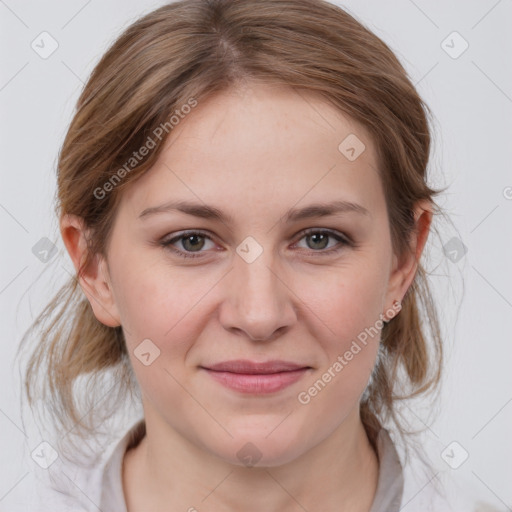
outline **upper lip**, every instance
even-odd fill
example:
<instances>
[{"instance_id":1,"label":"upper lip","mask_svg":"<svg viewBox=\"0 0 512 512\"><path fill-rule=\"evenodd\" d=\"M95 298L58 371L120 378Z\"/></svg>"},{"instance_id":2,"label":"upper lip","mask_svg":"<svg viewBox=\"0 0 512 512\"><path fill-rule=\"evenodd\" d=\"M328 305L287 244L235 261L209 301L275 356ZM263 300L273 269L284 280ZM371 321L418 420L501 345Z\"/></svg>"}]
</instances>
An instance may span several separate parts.
<instances>
[{"instance_id":1,"label":"upper lip","mask_svg":"<svg viewBox=\"0 0 512 512\"><path fill-rule=\"evenodd\" d=\"M270 374L307 368L311 368L309 366L292 362L280 360L272 360L261 362L256 362L248 360L230 360L202 367L215 371L220 371L243 374Z\"/></svg>"}]
</instances>

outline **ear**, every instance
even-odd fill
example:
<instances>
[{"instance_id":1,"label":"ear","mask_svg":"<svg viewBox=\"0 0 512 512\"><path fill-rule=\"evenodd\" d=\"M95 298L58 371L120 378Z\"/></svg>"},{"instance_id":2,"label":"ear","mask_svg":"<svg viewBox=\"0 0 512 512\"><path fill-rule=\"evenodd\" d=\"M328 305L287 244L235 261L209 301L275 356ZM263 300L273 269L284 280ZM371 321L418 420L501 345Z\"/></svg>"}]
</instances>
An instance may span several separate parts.
<instances>
[{"instance_id":1,"label":"ear","mask_svg":"<svg viewBox=\"0 0 512 512\"><path fill-rule=\"evenodd\" d=\"M395 254L393 258L393 265L389 281L386 297L386 310L392 308L394 300L401 301L412 283L416 274L419 262L421 256L429 234L433 216L431 200L422 200L417 203L414 212L415 227L412 232L409 246L410 250L400 257Z\"/></svg>"},{"instance_id":2,"label":"ear","mask_svg":"<svg viewBox=\"0 0 512 512\"><path fill-rule=\"evenodd\" d=\"M77 273L77 279L93 310L95 316L102 324L112 327L121 325L120 318L114 298L113 291L107 264L102 255L96 254L88 264L86 268L80 268L84 265L88 250L86 238L89 232L82 218L74 215L64 214L60 220L60 230L62 238Z\"/></svg>"}]
</instances>

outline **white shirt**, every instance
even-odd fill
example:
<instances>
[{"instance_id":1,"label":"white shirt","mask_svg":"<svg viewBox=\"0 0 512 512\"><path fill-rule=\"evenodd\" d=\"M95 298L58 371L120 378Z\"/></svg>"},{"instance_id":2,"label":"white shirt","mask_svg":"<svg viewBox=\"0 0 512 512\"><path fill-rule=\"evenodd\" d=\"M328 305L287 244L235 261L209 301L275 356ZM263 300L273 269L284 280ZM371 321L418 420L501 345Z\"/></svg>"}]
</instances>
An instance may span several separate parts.
<instances>
[{"instance_id":1,"label":"white shirt","mask_svg":"<svg viewBox=\"0 0 512 512\"><path fill-rule=\"evenodd\" d=\"M118 440L110 445L97 462L85 467L77 465L59 457L47 469L37 468L33 480L32 494L27 492L27 485L8 494L0 503L0 512L127 512L122 483L122 462L127 448L137 443L145 435L145 425L143 420L139 420ZM438 493L433 484L434 479L429 480L413 470L404 473L396 448L387 430L382 428L377 439L377 452L379 460L379 472L377 489L373 504L369 512L479 512L492 509L477 509L470 504L469 496L462 496L458 491L449 501Z\"/></svg>"}]
</instances>

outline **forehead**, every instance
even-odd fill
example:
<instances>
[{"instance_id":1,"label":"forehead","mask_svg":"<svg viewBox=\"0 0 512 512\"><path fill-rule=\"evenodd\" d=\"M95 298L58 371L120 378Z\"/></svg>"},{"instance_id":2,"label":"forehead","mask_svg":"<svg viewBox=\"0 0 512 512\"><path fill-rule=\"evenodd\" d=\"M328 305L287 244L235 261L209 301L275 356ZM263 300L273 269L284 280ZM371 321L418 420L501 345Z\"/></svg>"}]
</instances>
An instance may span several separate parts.
<instances>
[{"instance_id":1,"label":"forehead","mask_svg":"<svg viewBox=\"0 0 512 512\"><path fill-rule=\"evenodd\" d=\"M229 216L236 217L245 211L253 214L274 205L281 205L288 208L321 201L344 200L359 203L369 209L378 208L383 199L375 149L367 131L362 126L316 95L282 86L254 84L221 93L203 100L173 128L156 163L151 169L125 189L120 208L129 208L132 217L147 208L172 200L192 200L221 207Z\"/></svg>"}]
</instances>

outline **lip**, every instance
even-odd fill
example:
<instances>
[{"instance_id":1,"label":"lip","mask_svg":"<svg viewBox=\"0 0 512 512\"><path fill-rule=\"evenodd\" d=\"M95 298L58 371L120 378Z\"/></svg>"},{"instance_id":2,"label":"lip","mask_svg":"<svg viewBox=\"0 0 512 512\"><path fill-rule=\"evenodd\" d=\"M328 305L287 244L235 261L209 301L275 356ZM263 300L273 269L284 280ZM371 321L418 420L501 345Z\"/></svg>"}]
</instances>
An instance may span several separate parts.
<instances>
[{"instance_id":1,"label":"lip","mask_svg":"<svg viewBox=\"0 0 512 512\"><path fill-rule=\"evenodd\" d=\"M232 360L219 363L206 367L202 367L214 380L227 387L243 393L261 394L277 392L291 385L299 380L311 367L287 361L278 360L274 360L262 362L257 362L246 360Z\"/></svg>"}]
</instances>

